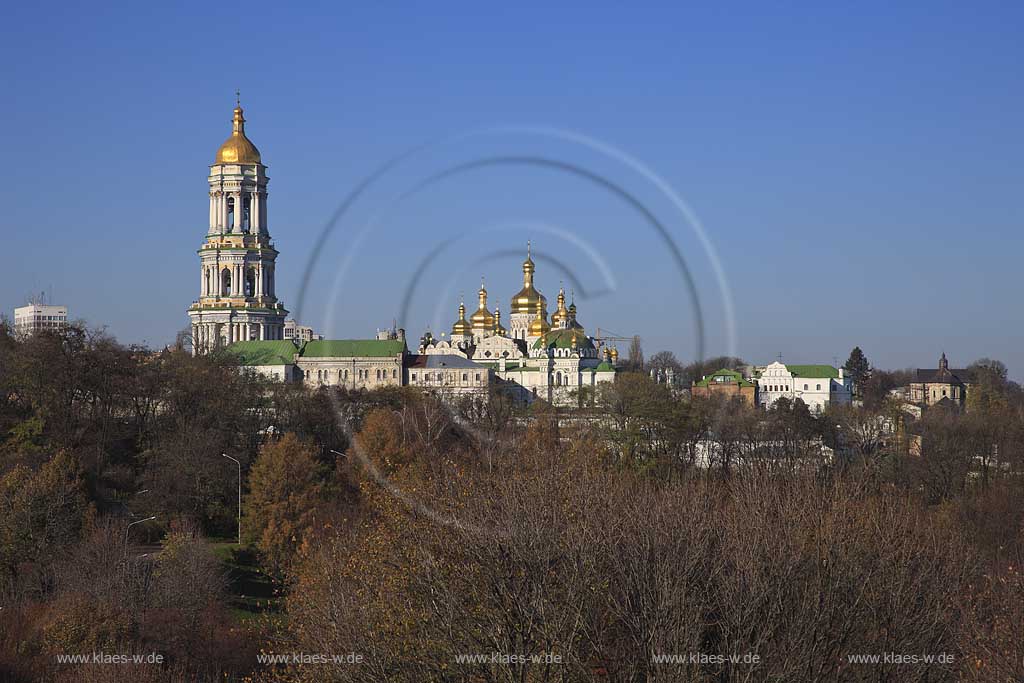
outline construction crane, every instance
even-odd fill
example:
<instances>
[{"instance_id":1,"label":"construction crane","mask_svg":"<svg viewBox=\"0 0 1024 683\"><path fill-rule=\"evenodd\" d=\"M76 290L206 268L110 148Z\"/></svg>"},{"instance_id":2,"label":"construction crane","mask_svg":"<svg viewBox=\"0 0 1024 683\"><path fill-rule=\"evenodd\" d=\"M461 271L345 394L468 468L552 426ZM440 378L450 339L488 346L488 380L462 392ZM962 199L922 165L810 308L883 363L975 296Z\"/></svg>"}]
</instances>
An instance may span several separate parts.
<instances>
[{"instance_id":1,"label":"construction crane","mask_svg":"<svg viewBox=\"0 0 1024 683\"><path fill-rule=\"evenodd\" d=\"M615 333L603 334L601 328L597 328L597 330L594 339L599 348L607 342L631 342L634 340L640 341L640 336L625 336L615 335Z\"/></svg>"}]
</instances>

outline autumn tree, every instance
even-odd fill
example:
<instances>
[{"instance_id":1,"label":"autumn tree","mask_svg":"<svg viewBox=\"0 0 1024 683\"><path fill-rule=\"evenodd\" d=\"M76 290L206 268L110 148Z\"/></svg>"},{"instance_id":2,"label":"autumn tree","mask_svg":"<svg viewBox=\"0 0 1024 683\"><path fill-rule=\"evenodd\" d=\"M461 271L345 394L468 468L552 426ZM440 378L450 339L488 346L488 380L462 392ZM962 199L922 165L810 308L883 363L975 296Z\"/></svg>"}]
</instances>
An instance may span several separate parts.
<instances>
[{"instance_id":1,"label":"autumn tree","mask_svg":"<svg viewBox=\"0 0 1024 683\"><path fill-rule=\"evenodd\" d=\"M254 542L272 567L280 572L287 568L305 533L313 526L322 505L323 474L322 466L317 463L315 449L290 433L263 446L249 474L249 492L244 501L243 535L250 541Z\"/></svg>"}]
</instances>

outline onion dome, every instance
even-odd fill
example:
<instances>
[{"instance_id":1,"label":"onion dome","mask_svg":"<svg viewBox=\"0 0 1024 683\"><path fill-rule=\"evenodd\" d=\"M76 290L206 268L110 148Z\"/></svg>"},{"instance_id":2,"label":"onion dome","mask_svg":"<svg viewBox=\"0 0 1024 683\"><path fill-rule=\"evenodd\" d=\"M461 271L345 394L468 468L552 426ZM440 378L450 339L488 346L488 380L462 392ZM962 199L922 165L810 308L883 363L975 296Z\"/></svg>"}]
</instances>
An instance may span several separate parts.
<instances>
[{"instance_id":1,"label":"onion dome","mask_svg":"<svg viewBox=\"0 0 1024 683\"><path fill-rule=\"evenodd\" d=\"M618 359L618 353L617 348L613 347L610 352L610 356L613 364L616 364Z\"/></svg>"},{"instance_id":2,"label":"onion dome","mask_svg":"<svg viewBox=\"0 0 1024 683\"><path fill-rule=\"evenodd\" d=\"M452 325L452 336L464 336L471 335L472 332L471 327L465 316L465 307L464 303L460 302L459 309L459 319Z\"/></svg>"},{"instance_id":3,"label":"onion dome","mask_svg":"<svg viewBox=\"0 0 1024 683\"><path fill-rule=\"evenodd\" d=\"M562 323L568 323L569 319L569 311L565 305L565 301L564 288L560 288L557 299L557 308L551 317L551 325L555 328L566 327L566 325Z\"/></svg>"},{"instance_id":4,"label":"onion dome","mask_svg":"<svg viewBox=\"0 0 1024 683\"><path fill-rule=\"evenodd\" d=\"M530 244L528 241L528 255L522 266L524 277L524 287L511 299L511 311L513 314L518 313L532 313L536 310L536 306L539 301L546 309L546 298L538 291L534 288L533 281L535 269L535 265L530 255Z\"/></svg>"},{"instance_id":5,"label":"onion dome","mask_svg":"<svg viewBox=\"0 0 1024 683\"><path fill-rule=\"evenodd\" d=\"M481 281L481 286L478 292L478 299L479 303L478 308L471 317L470 320L473 330L482 331L492 331L494 327L494 317L487 308L487 292L483 285L483 281Z\"/></svg>"},{"instance_id":6,"label":"onion dome","mask_svg":"<svg viewBox=\"0 0 1024 683\"><path fill-rule=\"evenodd\" d=\"M528 335L534 337L540 337L547 333L551 328L546 319L543 302L537 301L535 306L536 316L531 322L528 331Z\"/></svg>"},{"instance_id":7,"label":"onion dome","mask_svg":"<svg viewBox=\"0 0 1024 683\"><path fill-rule=\"evenodd\" d=\"M245 121L240 103L236 103L233 115L232 134L221 146L217 151L215 164L254 163L261 163L260 153L253 143L246 137L244 127Z\"/></svg>"},{"instance_id":8,"label":"onion dome","mask_svg":"<svg viewBox=\"0 0 1024 683\"><path fill-rule=\"evenodd\" d=\"M496 335L501 336L507 336L507 330L502 326L501 321L500 309L497 306L494 311L494 331Z\"/></svg>"},{"instance_id":9,"label":"onion dome","mask_svg":"<svg viewBox=\"0 0 1024 683\"><path fill-rule=\"evenodd\" d=\"M574 302L574 293L572 293L572 300L568 310L569 318L567 327L577 329L582 332L584 328L577 320L577 308Z\"/></svg>"}]
</instances>

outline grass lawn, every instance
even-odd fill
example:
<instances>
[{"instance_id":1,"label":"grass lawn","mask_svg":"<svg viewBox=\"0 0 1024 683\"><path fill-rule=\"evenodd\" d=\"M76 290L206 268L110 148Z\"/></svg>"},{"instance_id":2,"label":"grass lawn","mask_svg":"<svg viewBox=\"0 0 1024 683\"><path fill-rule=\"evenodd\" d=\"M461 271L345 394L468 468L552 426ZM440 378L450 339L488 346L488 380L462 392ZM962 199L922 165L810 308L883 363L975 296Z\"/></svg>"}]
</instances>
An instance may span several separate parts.
<instances>
[{"instance_id":1,"label":"grass lawn","mask_svg":"<svg viewBox=\"0 0 1024 683\"><path fill-rule=\"evenodd\" d=\"M266 575L258 564L256 550L250 546L239 547L235 541L222 539L208 539L209 546L228 572L229 605L234 615L241 620L250 619L261 614L278 612L280 605L280 598L274 593L276 586L272 579Z\"/></svg>"}]
</instances>

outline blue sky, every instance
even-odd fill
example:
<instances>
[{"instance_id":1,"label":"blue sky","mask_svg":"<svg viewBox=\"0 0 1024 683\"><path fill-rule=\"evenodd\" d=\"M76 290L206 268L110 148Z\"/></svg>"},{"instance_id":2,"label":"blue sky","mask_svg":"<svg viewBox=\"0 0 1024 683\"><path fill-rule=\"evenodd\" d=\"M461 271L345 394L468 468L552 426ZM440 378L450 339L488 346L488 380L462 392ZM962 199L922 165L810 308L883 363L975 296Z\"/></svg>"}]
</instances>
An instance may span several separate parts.
<instances>
[{"instance_id":1,"label":"blue sky","mask_svg":"<svg viewBox=\"0 0 1024 683\"><path fill-rule=\"evenodd\" d=\"M204 4L6 5L0 30L5 124L0 132L0 219L4 248L0 278L0 309L8 315L33 291L49 290L77 316L129 342L167 343L188 322L184 311L199 291L197 249L206 231L206 168L228 132L235 87L241 89L250 134L270 168L270 228L279 249L278 293L293 310L316 237L347 193L387 160L433 142L380 177L328 238L303 299L303 320L336 337L366 337L398 316L415 271L427 259L404 322L411 335L450 327L461 291L473 303L481 275L506 317L527 238L537 246L539 287L553 302L560 280L580 284L580 319L587 328L642 335L647 353L665 348L690 361L699 351L690 296L665 244L638 213L606 186L545 165L492 164L411 190L445 169L482 159L531 156L580 168L627 192L665 224L692 271L704 323L706 355L728 350L726 309L709 254L669 200L636 168L575 140L500 126L552 128L586 136L636 159L682 197L701 221L725 271L734 311L736 352L751 361L833 362L857 344L878 367L932 366L943 350L957 366L984 355L1003 359L1016 379L1024 378L1024 318L1020 304L1024 71L1021 3L906 3L698 6L407 4Z\"/></svg>"}]
</instances>

